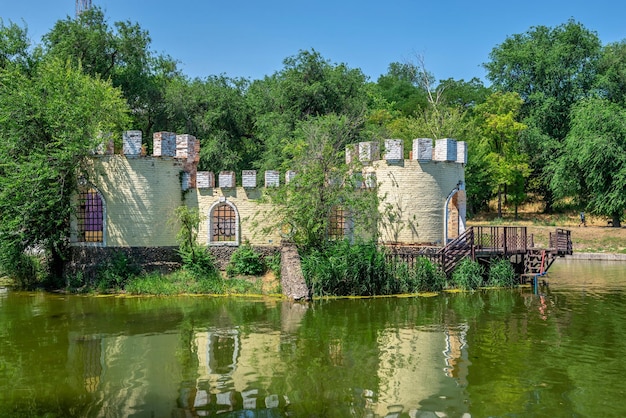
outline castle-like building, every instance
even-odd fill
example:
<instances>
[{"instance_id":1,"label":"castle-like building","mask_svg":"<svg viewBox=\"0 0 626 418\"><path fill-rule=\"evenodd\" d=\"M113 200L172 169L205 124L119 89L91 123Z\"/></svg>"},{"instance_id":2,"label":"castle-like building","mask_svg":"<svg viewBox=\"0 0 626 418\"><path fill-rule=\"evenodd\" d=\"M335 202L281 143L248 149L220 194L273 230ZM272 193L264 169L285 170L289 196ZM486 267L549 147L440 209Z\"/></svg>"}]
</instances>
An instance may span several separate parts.
<instances>
[{"instance_id":1,"label":"castle-like building","mask_svg":"<svg viewBox=\"0 0 626 418\"><path fill-rule=\"evenodd\" d=\"M261 200L265 188L279 187L298 174L294 172L265 171L261 179L255 170L244 170L238 183L236 173L229 171L214 173L197 170L199 159L199 141L191 135L160 132L153 135L153 156L146 155L140 131L126 131L123 136L122 154L114 154L112 141L98 148L86 163L83 174L79 179L79 208L72 222L72 242L74 247L91 248L153 248L177 246L176 236L179 228L174 216L176 208L182 205L198 209L204 219L200 225L198 242L213 247L236 247L245 242L257 247L278 247L283 237L279 230L263 233L259 221L279 214L280 208ZM375 190L379 198L379 212L394 215L377 227L380 244L406 246L423 245L442 246L465 230L466 206L464 168L467 161L467 143L451 139L414 139L408 160L404 158L403 140L387 139L381 151L377 142L363 142L346 147L346 161L350 163L358 160L362 165L365 187ZM350 223L339 220L337 224L348 235Z\"/></svg>"}]
</instances>

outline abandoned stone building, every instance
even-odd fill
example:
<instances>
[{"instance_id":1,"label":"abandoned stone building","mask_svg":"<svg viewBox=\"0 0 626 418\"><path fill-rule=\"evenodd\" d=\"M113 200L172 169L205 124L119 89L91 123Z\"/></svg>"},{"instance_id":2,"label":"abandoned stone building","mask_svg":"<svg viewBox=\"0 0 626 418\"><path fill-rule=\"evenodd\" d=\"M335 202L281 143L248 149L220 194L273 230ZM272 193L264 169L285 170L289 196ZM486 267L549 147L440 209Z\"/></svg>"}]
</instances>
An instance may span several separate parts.
<instances>
[{"instance_id":1,"label":"abandoned stone building","mask_svg":"<svg viewBox=\"0 0 626 418\"><path fill-rule=\"evenodd\" d=\"M140 131L126 131L123 136L122 154L114 154L112 144L99 148L87 162L85 171L79 179L78 211L72 223L73 264L96 263L112 251L122 251L145 264L156 263L163 265L175 260L176 237L179 227L174 218L175 209L181 205L198 209L204 218L199 230L199 243L208 246L219 259L227 259L234 249L243 243L249 243L260 251L276 251L283 238L279 230L264 234L252 220L276 213L279 209L260 200L266 188L279 187L298 173L292 172L265 171L260 179L255 170L242 171L239 183L234 172L227 171L218 173L198 171L199 141L193 136L162 132L153 134L153 155L145 155ZM346 148L347 162L357 159L363 164L364 186L378 192L381 211L394 211L394 223L379 226L379 242L385 245L409 246L424 245L441 246L465 230L466 207L464 170L467 160L466 143L452 139L435 140L420 138L414 140L408 159L404 158L403 140L385 140L383 151L376 142L363 142ZM336 230L349 235L349 223L339 216L332 221Z\"/></svg>"}]
</instances>

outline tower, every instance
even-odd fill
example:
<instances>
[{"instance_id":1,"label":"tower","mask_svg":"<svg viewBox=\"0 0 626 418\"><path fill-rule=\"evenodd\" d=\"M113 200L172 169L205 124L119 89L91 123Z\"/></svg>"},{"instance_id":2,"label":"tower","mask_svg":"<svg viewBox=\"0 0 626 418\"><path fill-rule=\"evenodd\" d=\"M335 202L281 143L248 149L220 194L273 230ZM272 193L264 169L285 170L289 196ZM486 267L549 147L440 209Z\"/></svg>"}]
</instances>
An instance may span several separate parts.
<instances>
[{"instance_id":1,"label":"tower","mask_svg":"<svg viewBox=\"0 0 626 418\"><path fill-rule=\"evenodd\" d=\"M91 8L92 2L91 0L76 0L76 17L77 17L83 12Z\"/></svg>"}]
</instances>

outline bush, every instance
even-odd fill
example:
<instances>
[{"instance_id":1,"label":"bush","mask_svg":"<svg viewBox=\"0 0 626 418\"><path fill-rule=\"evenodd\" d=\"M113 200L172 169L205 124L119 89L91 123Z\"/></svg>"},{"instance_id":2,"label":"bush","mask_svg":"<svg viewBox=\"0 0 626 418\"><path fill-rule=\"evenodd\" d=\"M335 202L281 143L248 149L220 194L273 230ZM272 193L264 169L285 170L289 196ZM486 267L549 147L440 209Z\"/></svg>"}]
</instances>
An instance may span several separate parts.
<instances>
[{"instance_id":1,"label":"bush","mask_svg":"<svg viewBox=\"0 0 626 418\"><path fill-rule=\"evenodd\" d=\"M182 260L183 268L198 277L209 276L215 276L218 270L213 255L204 248L195 244L192 248L188 249L179 248L178 252Z\"/></svg>"},{"instance_id":2,"label":"bush","mask_svg":"<svg viewBox=\"0 0 626 418\"><path fill-rule=\"evenodd\" d=\"M392 271L387 265L384 252L380 251L375 242L351 244L349 241L345 240L340 242L332 243L322 250L315 249L302 256L302 268L307 284L314 296L324 296L328 295L339 296L368 296L392 293L394 287Z\"/></svg>"},{"instance_id":3,"label":"bush","mask_svg":"<svg viewBox=\"0 0 626 418\"><path fill-rule=\"evenodd\" d=\"M131 264L127 256L123 252L118 251L104 264L99 267L97 272L96 287L102 291L104 291L112 288L117 289L123 288L127 280L136 275L139 274L140 270L136 265Z\"/></svg>"},{"instance_id":4,"label":"bush","mask_svg":"<svg viewBox=\"0 0 626 418\"><path fill-rule=\"evenodd\" d=\"M43 275L41 259L36 256L27 254L23 252L10 248L0 255L0 260L2 273L12 279L17 287L23 289L31 289L40 284Z\"/></svg>"},{"instance_id":5,"label":"bush","mask_svg":"<svg viewBox=\"0 0 626 418\"><path fill-rule=\"evenodd\" d=\"M436 264L426 257L418 257L414 267L416 276L419 280L420 286L418 291L428 291L437 292L443 290L446 285L446 276Z\"/></svg>"},{"instance_id":6,"label":"bush","mask_svg":"<svg viewBox=\"0 0 626 418\"><path fill-rule=\"evenodd\" d=\"M237 249L232 255L229 263L227 266L226 271L229 277L239 275L249 275L256 276L261 275L267 270L263 258L248 244L244 244Z\"/></svg>"},{"instance_id":7,"label":"bush","mask_svg":"<svg viewBox=\"0 0 626 418\"><path fill-rule=\"evenodd\" d=\"M493 263L490 267L488 273L488 285L495 287L515 287L515 278L516 276L513 268L509 260L505 259L500 259Z\"/></svg>"},{"instance_id":8,"label":"bush","mask_svg":"<svg viewBox=\"0 0 626 418\"><path fill-rule=\"evenodd\" d=\"M458 288L466 290L475 290L483 284L484 269L479 263L468 258L464 258L452 273L452 283Z\"/></svg>"}]
</instances>

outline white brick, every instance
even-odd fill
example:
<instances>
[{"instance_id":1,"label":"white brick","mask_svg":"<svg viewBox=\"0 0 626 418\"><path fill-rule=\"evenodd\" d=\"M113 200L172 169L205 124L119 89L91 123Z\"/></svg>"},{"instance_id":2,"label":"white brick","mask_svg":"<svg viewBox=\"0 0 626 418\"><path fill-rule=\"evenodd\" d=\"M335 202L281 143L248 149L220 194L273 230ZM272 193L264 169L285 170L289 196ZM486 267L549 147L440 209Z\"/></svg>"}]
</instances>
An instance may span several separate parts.
<instances>
[{"instance_id":1,"label":"white brick","mask_svg":"<svg viewBox=\"0 0 626 418\"><path fill-rule=\"evenodd\" d=\"M215 178L213 173L206 171L197 172L196 179L197 188L200 189L215 188Z\"/></svg>"},{"instance_id":2,"label":"white brick","mask_svg":"<svg viewBox=\"0 0 626 418\"><path fill-rule=\"evenodd\" d=\"M415 160L433 160L433 155L432 138L417 138L413 140L412 159Z\"/></svg>"},{"instance_id":3,"label":"white brick","mask_svg":"<svg viewBox=\"0 0 626 418\"><path fill-rule=\"evenodd\" d=\"M362 162L371 162L377 160L379 160L380 156L377 142L360 142L358 147L359 153L359 160Z\"/></svg>"},{"instance_id":4,"label":"white brick","mask_svg":"<svg viewBox=\"0 0 626 418\"><path fill-rule=\"evenodd\" d=\"M234 188L236 184L235 179L235 173L232 171L223 171L219 173L219 187L222 188Z\"/></svg>"},{"instance_id":5,"label":"white brick","mask_svg":"<svg viewBox=\"0 0 626 418\"><path fill-rule=\"evenodd\" d=\"M456 162L459 163L463 164L467 164L468 153L467 144L466 142L462 141L458 141L457 144L457 153Z\"/></svg>"},{"instance_id":6,"label":"white brick","mask_svg":"<svg viewBox=\"0 0 626 418\"><path fill-rule=\"evenodd\" d=\"M256 188L257 186L257 174L256 170L243 170L242 173L242 186L245 188Z\"/></svg>"},{"instance_id":7,"label":"white brick","mask_svg":"<svg viewBox=\"0 0 626 418\"><path fill-rule=\"evenodd\" d=\"M280 175L279 171L275 170L267 170L264 175L265 179L265 187L275 187L279 186L280 182Z\"/></svg>"},{"instance_id":8,"label":"white brick","mask_svg":"<svg viewBox=\"0 0 626 418\"><path fill-rule=\"evenodd\" d=\"M153 155L156 156L175 157L177 148L176 143L176 134L171 132L157 132L153 134Z\"/></svg>"},{"instance_id":9,"label":"white brick","mask_svg":"<svg viewBox=\"0 0 626 418\"><path fill-rule=\"evenodd\" d=\"M123 132L123 154L129 156L138 156L141 154L142 136L142 131L136 130L132 130Z\"/></svg>"},{"instance_id":10,"label":"white brick","mask_svg":"<svg viewBox=\"0 0 626 418\"><path fill-rule=\"evenodd\" d=\"M359 154L359 149L358 144L350 144L346 146L345 151L345 160L347 165L349 165L353 163L357 158Z\"/></svg>"},{"instance_id":11,"label":"white brick","mask_svg":"<svg viewBox=\"0 0 626 418\"><path fill-rule=\"evenodd\" d=\"M404 157L403 141L400 139L385 139L385 154L384 159L388 161L393 161L402 160Z\"/></svg>"},{"instance_id":12,"label":"white brick","mask_svg":"<svg viewBox=\"0 0 626 418\"><path fill-rule=\"evenodd\" d=\"M435 149L434 153L433 160L438 161L455 162L457 158L457 144L456 140L449 138L442 139L435 140Z\"/></svg>"}]
</instances>

